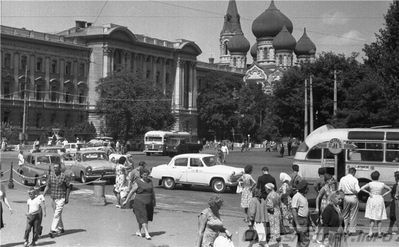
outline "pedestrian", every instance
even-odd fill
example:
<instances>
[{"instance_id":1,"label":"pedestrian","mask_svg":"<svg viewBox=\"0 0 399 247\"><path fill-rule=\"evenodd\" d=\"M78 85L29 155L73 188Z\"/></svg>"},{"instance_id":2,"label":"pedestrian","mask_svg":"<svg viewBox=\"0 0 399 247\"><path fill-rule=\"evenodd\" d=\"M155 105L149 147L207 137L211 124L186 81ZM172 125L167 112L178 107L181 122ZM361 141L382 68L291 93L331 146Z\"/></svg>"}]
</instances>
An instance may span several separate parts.
<instances>
[{"instance_id":1,"label":"pedestrian","mask_svg":"<svg viewBox=\"0 0 399 247\"><path fill-rule=\"evenodd\" d=\"M267 193L266 204L268 219L270 226L270 230L271 240L276 241L278 246L280 246L281 239L280 234L281 211L280 207L281 203L281 200L279 194L275 191L275 187L272 183L268 183L265 185L265 189Z\"/></svg>"},{"instance_id":2,"label":"pedestrian","mask_svg":"<svg viewBox=\"0 0 399 247\"><path fill-rule=\"evenodd\" d=\"M23 166L25 162L23 152L21 149L18 154L18 164L21 169L22 164Z\"/></svg>"},{"instance_id":3,"label":"pedestrian","mask_svg":"<svg viewBox=\"0 0 399 247\"><path fill-rule=\"evenodd\" d=\"M325 182L324 186L321 189L318 194L316 198L316 206L315 213L319 215L318 219L319 219L317 223L315 233L313 236L312 240L318 242L322 241L318 239L321 228L322 223L320 221L320 217L325 208L330 204L329 199L331 195L337 191L337 187L338 187L337 183L334 178L331 174L326 173L324 176Z\"/></svg>"},{"instance_id":4,"label":"pedestrian","mask_svg":"<svg viewBox=\"0 0 399 247\"><path fill-rule=\"evenodd\" d=\"M24 246L35 246L38 239L41 234L41 228L42 216L46 217L46 210L45 199L43 195L39 195L35 188L31 187L28 192L29 196L27 203L28 209L26 214L27 220L24 237L25 243L24 241ZM32 229L32 240L33 241L29 242L29 235Z\"/></svg>"},{"instance_id":5,"label":"pedestrian","mask_svg":"<svg viewBox=\"0 0 399 247\"><path fill-rule=\"evenodd\" d=\"M228 154L229 154L229 150L227 145L226 142L223 142L223 145L221 147L222 155L223 153L222 159L222 163L226 163L226 159Z\"/></svg>"},{"instance_id":6,"label":"pedestrian","mask_svg":"<svg viewBox=\"0 0 399 247\"><path fill-rule=\"evenodd\" d=\"M356 171L355 167L350 167L347 175L341 178L338 188L338 190L342 190L344 193L344 201L343 205L344 225L345 223L344 232L345 234L352 235L356 234L357 218L358 213L359 209L359 202L357 196L360 190L358 179L355 177Z\"/></svg>"},{"instance_id":7,"label":"pedestrian","mask_svg":"<svg viewBox=\"0 0 399 247\"><path fill-rule=\"evenodd\" d=\"M65 205L69 203L70 185L70 177L65 174L65 173L61 171L61 164L54 164L53 167L54 171L50 174L48 178L46 187L42 195L49 193L52 200L52 205L54 212L53 218L49 235L52 238L65 232L62 217L62 213Z\"/></svg>"},{"instance_id":8,"label":"pedestrian","mask_svg":"<svg viewBox=\"0 0 399 247\"><path fill-rule=\"evenodd\" d=\"M290 138L287 143L287 148L288 156L291 156L292 146L292 139Z\"/></svg>"},{"instance_id":9,"label":"pedestrian","mask_svg":"<svg viewBox=\"0 0 399 247\"><path fill-rule=\"evenodd\" d=\"M153 220L154 209L156 205L156 200L152 181L149 177L150 171L144 168L140 170L140 178L135 180L129 193L123 204L125 206L130 199L135 193L135 197L133 203L133 211L136 217L138 225L138 230L136 233L137 236L142 237L142 231L144 231L144 235L147 240L152 240L148 230L148 222Z\"/></svg>"},{"instance_id":10,"label":"pedestrian","mask_svg":"<svg viewBox=\"0 0 399 247\"><path fill-rule=\"evenodd\" d=\"M298 240L296 246L299 247L309 246L310 242L309 237L309 224L310 226L309 217L309 210L308 201L305 196L308 191L308 184L306 180L303 180L297 184L297 191L292 199L292 209L294 228L296 232Z\"/></svg>"},{"instance_id":11,"label":"pedestrian","mask_svg":"<svg viewBox=\"0 0 399 247\"><path fill-rule=\"evenodd\" d=\"M292 228L292 216L291 203L292 199L290 195L291 191L290 183L291 179L291 177L286 173L281 172L283 173L280 173L280 179L281 185L278 191L279 191L280 196L281 200L281 214L282 218L281 223L281 234L288 234L292 233L293 229Z\"/></svg>"},{"instance_id":12,"label":"pedestrian","mask_svg":"<svg viewBox=\"0 0 399 247\"><path fill-rule=\"evenodd\" d=\"M6 151L6 146L7 146L5 138L2 138L1 147L1 151L4 151L2 152Z\"/></svg>"},{"instance_id":13,"label":"pedestrian","mask_svg":"<svg viewBox=\"0 0 399 247\"><path fill-rule=\"evenodd\" d=\"M395 183L393 186L391 191L391 195L392 199L390 205L390 221L388 230L388 234L399 234L399 171L394 172ZM397 231L396 233L392 231L393 225L394 227L395 221L397 226Z\"/></svg>"},{"instance_id":14,"label":"pedestrian","mask_svg":"<svg viewBox=\"0 0 399 247\"><path fill-rule=\"evenodd\" d=\"M315 190L317 194L318 194L321 189L324 185L325 184L325 180L324 176L326 172L326 169L324 167L320 167L318 170L318 173L319 179L315 182L314 187Z\"/></svg>"},{"instance_id":15,"label":"pedestrian","mask_svg":"<svg viewBox=\"0 0 399 247\"><path fill-rule=\"evenodd\" d=\"M280 146L280 154L282 158L284 155L285 150L284 145L284 143L281 143Z\"/></svg>"},{"instance_id":16,"label":"pedestrian","mask_svg":"<svg viewBox=\"0 0 399 247\"><path fill-rule=\"evenodd\" d=\"M121 145L119 140L117 140L116 145L116 151L117 153L121 153Z\"/></svg>"},{"instance_id":17,"label":"pedestrian","mask_svg":"<svg viewBox=\"0 0 399 247\"><path fill-rule=\"evenodd\" d=\"M126 176L126 170L125 166L126 158L123 156L121 156L118 161L118 163L115 167L115 173L116 177L115 178L115 182L113 191L116 197L116 201L117 201L115 206L118 208L121 208L121 194L120 194L123 188L123 187L127 187Z\"/></svg>"},{"instance_id":18,"label":"pedestrian","mask_svg":"<svg viewBox=\"0 0 399 247\"><path fill-rule=\"evenodd\" d=\"M267 141L266 144L266 150L264 151L268 152L271 152L271 141Z\"/></svg>"},{"instance_id":19,"label":"pedestrian","mask_svg":"<svg viewBox=\"0 0 399 247\"><path fill-rule=\"evenodd\" d=\"M145 169L146 165L146 162L142 161L140 161L137 168L131 169L131 170L128 174L126 179L127 179L129 190L131 190L132 186L136 180L140 178L141 176L141 170ZM133 168L133 165L130 167Z\"/></svg>"},{"instance_id":20,"label":"pedestrian","mask_svg":"<svg viewBox=\"0 0 399 247\"><path fill-rule=\"evenodd\" d=\"M12 215L14 212L9 203L8 198L7 200L6 190L3 184L1 184L0 187L0 228L1 230L4 226L3 217L3 208L2 201L6 205ZM3 176L2 174L1 176Z\"/></svg>"},{"instance_id":21,"label":"pedestrian","mask_svg":"<svg viewBox=\"0 0 399 247\"><path fill-rule=\"evenodd\" d=\"M269 168L265 166L265 167L262 168L262 171L263 175L259 176L257 181L256 188L260 189L262 194L261 197L262 199L266 199L267 195L267 193L265 189L265 185L268 183L272 183L274 186L274 188L277 188L275 178L269 174Z\"/></svg>"},{"instance_id":22,"label":"pedestrian","mask_svg":"<svg viewBox=\"0 0 399 247\"><path fill-rule=\"evenodd\" d=\"M292 187L291 196L294 197L292 196L296 193L298 184L299 184L302 179L302 177L299 173L299 166L295 164L293 165L292 166L292 173L290 174L291 178L291 189Z\"/></svg>"},{"instance_id":23,"label":"pedestrian","mask_svg":"<svg viewBox=\"0 0 399 247\"><path fill-rule=\"evenodd\" d=\"M366 218L370 219L370 223L369 232L367 236L369 239L373 237L373 228L375 224L377 224L378 232L378 239L383 237L381 230L381 221L387 219L387 217L384 200L384 196L391 192L391 188L383 183L378 181L380 174L377 170L371 173L371 177L372 181L365 185L360 188L360 190L365 192L369 194L369 197L366 204L365 217ZM383 193L384 189L388 192Z\"/></svg>"},{"instance_id":24,"label":"pedestrian","mask_svg":"<svg viewBox=\"0 0 399 247\"><path fill-rule=\"evenodd\" d=\"M256 184L256 182L251 175L253 169L252 165L246 165L244 169L244 173L238 180L242 188L241 197L241 201L240 205L242 209L243 208L245 213L245 217L244 221L248 223L249 219L248 212L249 204L252 198L252 190L253 188Z\"/></svg>"},{"instance_id":25,"label":"pedestrian","mask_svg":"<svg viewBox=\"0 0 399 247\"><path fill-rule=\"evenodd\" d=\"M328 235L328 242L327 246L334 247L340 247L342 242L343 238L342 239L343 233L344 221L342 212L340 206L342 202L345 194L341 191L335 191L330 195L328 204L325 208L322 213L322 226L325 231L323 237Z\"/></svg>"},{"instance_id":26,"label":"pedestrian","mask_svg":"<svg viewBox=\"0 0 399 247\"><path fill-rule=\"evenodd\" d=\"M220 210L223 204L223 199L218 195L214 195L209 199L208 204L210 206L203 210L198 217L198 239L196 245L198 247L212 247L215 240L220 233L225 233L226 237L231 238L232 234L224 227L222 220L220 216Z\"/></svg>"},{"instance_id":27,"label":"pedestrian","mask_svg":"<svg viewBox=\"0 0 399 247\"><path fill-rule=\"evenodd\" d=\"M266 201L261 198L261 190L257 188L253 188L253 195L250 202L248 211L249 223L250 228L254 228L256 231L258 235L258 241L260 246L265 246L267 243L267 233L266 229L269 229L268 224L268 218L266 206Z\"/></svg>"}]
</instances>

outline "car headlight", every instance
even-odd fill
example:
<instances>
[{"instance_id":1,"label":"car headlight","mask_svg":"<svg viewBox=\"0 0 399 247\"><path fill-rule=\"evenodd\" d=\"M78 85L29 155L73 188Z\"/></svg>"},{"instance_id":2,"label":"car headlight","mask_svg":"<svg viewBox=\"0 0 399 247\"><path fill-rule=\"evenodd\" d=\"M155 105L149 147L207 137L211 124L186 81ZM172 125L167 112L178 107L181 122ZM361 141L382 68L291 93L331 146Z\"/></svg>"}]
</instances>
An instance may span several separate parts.
<instances>
[{"instance_id":1,"label":"car headlight","mask_svg":"<svg viewBox=\"0 0 399 247\"><path fill-rule=\"evenodd\" d=\"M91 173L92 171L92 167L90 166L89 165L86 169L87 174L88 173Z\"/></svg>"}]
</instances>

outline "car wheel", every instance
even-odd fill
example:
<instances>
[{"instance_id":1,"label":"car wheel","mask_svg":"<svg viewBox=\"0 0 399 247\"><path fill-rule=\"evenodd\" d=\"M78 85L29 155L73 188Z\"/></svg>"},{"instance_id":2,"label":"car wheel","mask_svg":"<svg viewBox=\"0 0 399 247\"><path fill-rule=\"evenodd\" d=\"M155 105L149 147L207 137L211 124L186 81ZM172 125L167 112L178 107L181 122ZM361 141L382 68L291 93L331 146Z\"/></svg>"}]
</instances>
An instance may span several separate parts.
<instances>
[{"instance_id":1,"label":"car wheel","mask_svg":"<svg viewBox=\"0 0 399 247\"><path fill-rule=\"evenodd\" d=\"M163 178L162 180L162 184L165 189L169 189L170 190L174 189L175 185L175 182L173 178L167 177L168 178Z\"/></svg>"},{"instance_id":2,"label":"car wheel","mask_svg":"<svg viewBox=\"0 0 399 247\"><path fill-rule=\"evenodd\" d=\"M215 179L213 179L211 185L213 191L217 193L222 193L226 190L226 186L224 181L222 180L224 179L217 178Z\"/></svg>"},{"instance_id":3,"label":"car wheel","mask_svg":"<svg viewBox=\"0 0 399 247\"><path fill-rule=\"evenodd\" d=\"M80 175L80 179L81 183L86 183L87 182L87 178L85 177L84 172L81 172Z\"/></svg>"}]
</instances>

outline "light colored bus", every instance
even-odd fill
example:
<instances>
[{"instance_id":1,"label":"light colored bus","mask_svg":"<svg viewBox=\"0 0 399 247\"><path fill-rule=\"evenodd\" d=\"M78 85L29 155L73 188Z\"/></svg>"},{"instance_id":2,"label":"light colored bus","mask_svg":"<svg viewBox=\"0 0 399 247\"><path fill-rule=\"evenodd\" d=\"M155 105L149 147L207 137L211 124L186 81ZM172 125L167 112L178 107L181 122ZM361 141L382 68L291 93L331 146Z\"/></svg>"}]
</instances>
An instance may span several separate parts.
<instances>
[{"instance_id":1,"label":"light colored bus","mask_svg":"<svg viewBox=\"0 0 399 247\"><path fill-rule=\"evenodd\" d=\"M145 145L144 153L146 153L146 155L157 154L167 155L166 150L166 145L170 142L174 142L177 140L181 140L183 139L189 141L191 137L190 133L186 132L182 132L160 131L148 131L144 136L144 147Z\"/></svg>"},{"instance_id":2,"label":"light colored bus","mask_svg":"<svg viewBox=\"0 0 399 247\"><path fill-rule=\"evenodd\" d=\"M395 181L393 176L394 172L399 170L399 129L379 128L358 128L336 129L330 125L324 125L312 132L299 147L295 155L293 163L299 165L299 170L302 176L307 180L311 182L318 178L318 168L323 167L329 167L335 170L335 163L334 156L325 145L332 139L336 138L340 139L344 145L353 144L356 146L351 149L344 149L341 153L337 155L337 172L334 173L339 179L346 174L349 167L355 167L357 171L356 176L359 180L360 185L367 183L371 180L370 175L373 171L380 171L380 181L390 185Z\"/></svg>"}]
</instances>

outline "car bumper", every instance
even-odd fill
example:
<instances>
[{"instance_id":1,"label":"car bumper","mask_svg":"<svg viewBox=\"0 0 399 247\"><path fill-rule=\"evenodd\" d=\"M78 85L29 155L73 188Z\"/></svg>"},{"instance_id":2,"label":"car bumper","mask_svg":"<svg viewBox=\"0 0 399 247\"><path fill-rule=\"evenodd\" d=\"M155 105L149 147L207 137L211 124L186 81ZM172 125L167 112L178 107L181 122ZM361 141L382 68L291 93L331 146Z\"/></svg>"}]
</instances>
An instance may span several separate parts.
<instances>
[{"instance_id":1,"label":"car bumper","mask_svg":"<svg viewBox=\"0 0 399 247\"><path fill-rule=\"evenodd\" d=\"M91 174L89 175L85 175L86 178L90 179L105 178L112 179L116 177L116 175L114 174L103 174L105 175L97 174Z\"/></svg>"}]
</instances>

